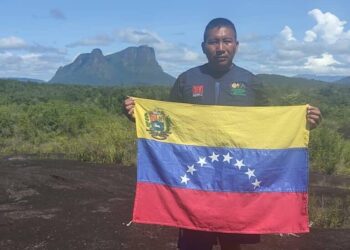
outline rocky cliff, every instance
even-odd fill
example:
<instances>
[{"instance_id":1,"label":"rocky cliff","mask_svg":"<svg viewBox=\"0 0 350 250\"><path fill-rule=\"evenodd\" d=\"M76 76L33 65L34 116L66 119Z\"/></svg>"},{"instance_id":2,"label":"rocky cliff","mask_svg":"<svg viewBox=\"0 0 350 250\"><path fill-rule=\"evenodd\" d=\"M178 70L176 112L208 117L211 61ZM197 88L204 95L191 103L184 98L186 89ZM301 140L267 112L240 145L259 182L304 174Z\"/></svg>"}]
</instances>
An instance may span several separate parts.
<instances>
[{"instance_id":1,"label":"rocky cliff","mask_svg":"<svg viewBox=\"0 0 350 250\"><path fill-rule=\"evenodd\" d=\"M70 64L59 68L54 76L49 82L54 83L80 84L99 85L171 85L176 79L163 71L156 59L154 49L147 46L140 46L138 47L130 47L116 53L104 56L100 49L95 49L90 53L81 54Z\"/></svg>"}]
</instances>

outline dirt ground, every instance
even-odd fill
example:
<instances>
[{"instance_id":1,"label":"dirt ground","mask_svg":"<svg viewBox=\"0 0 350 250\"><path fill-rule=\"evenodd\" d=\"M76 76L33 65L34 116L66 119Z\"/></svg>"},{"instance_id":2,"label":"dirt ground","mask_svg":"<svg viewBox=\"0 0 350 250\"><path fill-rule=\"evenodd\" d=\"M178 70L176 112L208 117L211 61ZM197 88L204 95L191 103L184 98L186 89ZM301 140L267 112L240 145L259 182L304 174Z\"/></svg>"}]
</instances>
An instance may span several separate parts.
<instances>
[{"instance_id":1,"label":"dirt ground","mask_svg":"<svg viewBox=\"0 0 350 250\"><path fill-rule=\"evenodd\" d=\"M177 230L173 228L135 224L127 225L131 218L136 172L134 167L91 164L66 160L37 160L22 156L4 158L0 160L0 249L130 249L159 250L176 249ZM262 242L257 245L244 246L242 250L293 249L350 249L350 229L342 230L332 230L312 229L311 233L297 236L291 236L267 235L262 237Z\"/></svg>"}]
</instances>

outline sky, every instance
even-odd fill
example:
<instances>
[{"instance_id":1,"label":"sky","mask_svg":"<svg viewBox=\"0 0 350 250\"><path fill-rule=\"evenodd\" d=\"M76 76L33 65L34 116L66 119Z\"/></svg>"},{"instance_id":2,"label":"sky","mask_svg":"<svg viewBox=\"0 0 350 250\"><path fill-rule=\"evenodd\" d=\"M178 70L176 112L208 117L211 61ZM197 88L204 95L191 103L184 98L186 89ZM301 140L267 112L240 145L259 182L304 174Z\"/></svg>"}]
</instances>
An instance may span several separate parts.
<instances>
[{"instance_id":1,"label":"sky","mask_svg":"<svg viewBox=\"0 0 350 250\"><path fill-rule=\"evenodd\" d=\"M350 76L350 0L289 0L205 1L188 0L166 1L153 0L141 1L130 0L126 1L108 0L91 1L75 0L0 0L0 77L23 77L50 80L58 68L72 62L80 53L89 53L95 48L100 48L105 56L132 46L148 45L155 49L157 60L165 72L177 77L181 72L206 62L206 58L201 49L204 28L212 18L223 17L230 19L236 26L239 43L238 51L234 59L234 63L255 73L279 74L289 76L300 74L335 75Z\"/></svg>"}]
</instances>

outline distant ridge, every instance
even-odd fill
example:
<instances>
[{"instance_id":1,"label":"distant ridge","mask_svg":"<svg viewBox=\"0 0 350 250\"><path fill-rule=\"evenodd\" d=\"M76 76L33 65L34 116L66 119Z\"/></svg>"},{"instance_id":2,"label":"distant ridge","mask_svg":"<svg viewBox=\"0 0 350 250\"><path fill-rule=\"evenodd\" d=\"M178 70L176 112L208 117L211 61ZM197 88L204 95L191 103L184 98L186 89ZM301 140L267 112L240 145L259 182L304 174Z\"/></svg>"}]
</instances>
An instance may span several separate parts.
<instances>
[{"instance_id":1,"label":"distant ridge","mask_svg":"<svg viewBox=\"0 0 350 250\"><path fill-rule=\"evenodd\" d=\"M0 78L0 79L7 80L13 80L23 82L41 83L45 83L46 81L38 79L29 78L21 77L2 77L4 78Z\"/></svg>"},{"instance_id":2,"label":"distant ridge","mask_svg":"<svg viewBox=\"0 0 350 250\"><path fill-rule=\"evenodd\" d=\"M314 86L326 86L332 84L322 81L321 81L310 79L291 77L281 75L271 74L257 74L258 79L265 85L273 85L277 87L287 86L291 86L297 88L301 88L309 86L309 87Z\"/></svg>"},{"instance_id":3,"label":"distant ridge","mask_svg":"<svg viewBox=\"0 0 350 250\"><path fill-rule=\"evenodd\" d=\"M312 80L322 81L327 82L336 82L346 77L347 76L340 76L328 75L324 75L306 74L301 74L293 76L297 78L302 78Z\"/></svg>"},{"instance_id":4,"label":"distant ridge","mask_svg":"<svg viewBox=\"0 0 350 250\"><path fill-rule=\"evenodd\" d=\"M175 78L163 71L156 59L153 47L143 46L138 47L130 47L116 53L104 56L100 49L95 49L90 53L81 54L70 64L59 68L54 76L49 82L54 83L80 84L99 85L169 85L174 83Z\"/></svg>"},{"instance_id":5,"label":"distant ridge","mask_svg":"<svg viewBox=\"0 0 350 250\"><path fill-rule=\"evenodd\" d=\"M337 81L336 82L336 83L346 85L350 85L350 75L349 77L345 77Z\"/></svg>"}]
</instances>

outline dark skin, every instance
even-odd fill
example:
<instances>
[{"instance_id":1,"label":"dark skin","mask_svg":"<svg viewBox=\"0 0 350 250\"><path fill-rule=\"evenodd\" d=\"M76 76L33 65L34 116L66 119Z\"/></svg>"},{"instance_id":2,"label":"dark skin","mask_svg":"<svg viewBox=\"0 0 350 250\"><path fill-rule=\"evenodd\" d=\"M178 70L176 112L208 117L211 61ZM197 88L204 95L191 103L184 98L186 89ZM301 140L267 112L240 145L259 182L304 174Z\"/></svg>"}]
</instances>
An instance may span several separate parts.
<instances>
[{"instance_id":1,"label":"dark skin","mask_svg":"<svg viewBox=\"0 0 350 250\"><path fill-rule=\"evenodd\" d=\"M238 48L239 43L236 39L236 35L232 29L228 27L218 27L212 29L208 31L206 36L206 40L201 44L203 53L207 56L208 62L209 68L210 66L212 72L216 72L219 74L223 74L230 70L232 63L233 59Z\"/></svg>"},{"instance_id":2,"label":"dark skin","mask_svg":"<svg viewBox=\"0 0 350 250\"><path fill-rule=\"evenodd\" d=\"M236 39L236 35L234 31L229 27L215 27L207 32L206 38L202 45L202 49L203 53L207 56L209 68L210 66L214 72L217 72L217 77L219 77L227 72L232 66L233 59L238 48L239 43ZM322 116L319 108L309 105L308 104L307 111L307 115L308 125L309 129L313 129L317 127L322 120ZM133 99L129 97L124 101L123 105L126 113L131 120L134 120L134 108L135 104Z\"/></svg>"}]
</instances>

